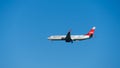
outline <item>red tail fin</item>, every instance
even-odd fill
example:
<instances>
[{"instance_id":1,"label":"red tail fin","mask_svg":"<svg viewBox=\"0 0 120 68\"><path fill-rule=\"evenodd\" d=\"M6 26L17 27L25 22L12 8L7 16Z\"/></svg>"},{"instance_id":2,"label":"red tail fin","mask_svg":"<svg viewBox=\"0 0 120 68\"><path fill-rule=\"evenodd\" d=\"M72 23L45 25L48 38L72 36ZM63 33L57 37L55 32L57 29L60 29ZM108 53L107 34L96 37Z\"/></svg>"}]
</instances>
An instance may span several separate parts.
<instances>
[{"instance_id":1,"label":"red tail fin","mask_svg":"<svg viewBox=\"0 0 120 68\"><path fill-rule=\"evenodd\" d=\"M85 35L93 36L94 32L96 27L94 27Z\"/></svg>"}]
</instances>

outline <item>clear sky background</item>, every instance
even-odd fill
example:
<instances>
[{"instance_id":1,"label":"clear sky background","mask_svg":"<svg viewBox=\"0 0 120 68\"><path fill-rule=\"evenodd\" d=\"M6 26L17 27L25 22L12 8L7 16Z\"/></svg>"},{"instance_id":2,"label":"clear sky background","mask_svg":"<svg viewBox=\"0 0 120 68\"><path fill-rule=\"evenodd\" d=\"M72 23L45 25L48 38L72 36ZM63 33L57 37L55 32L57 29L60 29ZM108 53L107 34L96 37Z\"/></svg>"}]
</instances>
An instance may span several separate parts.
<instances>
[{"instance_id":1,"label":"clear sky background","mask_svg":"<svg viewBox=\"0 0 120 68\"><path fill-rule=\"evenodd\" d=\"M0 68L120 68L120 15L120 1L118 0L58 0L25 0L0 0ZM64 41L59 41L54 42L47 40L47 37L51 35L61 34L65 34L70 30L68 29L72 29L72 34L85 34L94 26L96 26L95 36L91 39L83 41L75 42L73 44L69 43L65 43Z\"/></svg>"}]
</instances>

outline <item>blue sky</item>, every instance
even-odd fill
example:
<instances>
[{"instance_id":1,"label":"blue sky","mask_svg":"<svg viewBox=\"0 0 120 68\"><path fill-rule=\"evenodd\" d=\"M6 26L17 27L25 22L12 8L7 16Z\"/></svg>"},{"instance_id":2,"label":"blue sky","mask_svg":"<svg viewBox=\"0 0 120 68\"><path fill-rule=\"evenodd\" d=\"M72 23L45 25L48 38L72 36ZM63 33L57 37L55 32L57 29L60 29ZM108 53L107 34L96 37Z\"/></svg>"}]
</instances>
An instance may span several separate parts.
<instances>
[{"instance_id":1,"label":"blue sky","mask_svg":"<svg viewBox=\"0 0 120 68\"><path fill-rule=\"evenodd\" d=\"M120 30L119 24L120 26L120 7L119 3L120 3L118 0L65 0L59 0L61 1L53 0L42 0L44 1L36 0L6 0L2 1L2 0L0 2L0 68L120 68L120 42L119 40ZM96 26L96 29L95 34L93 38L88 40L71 43L66 43L63 41L52 42L48 40L47 39L48 36L56 34L66 34L70 28L71 30L72 28L72 34L84 34L88 32L93 26Z\"/></svg>"}]
</instances>

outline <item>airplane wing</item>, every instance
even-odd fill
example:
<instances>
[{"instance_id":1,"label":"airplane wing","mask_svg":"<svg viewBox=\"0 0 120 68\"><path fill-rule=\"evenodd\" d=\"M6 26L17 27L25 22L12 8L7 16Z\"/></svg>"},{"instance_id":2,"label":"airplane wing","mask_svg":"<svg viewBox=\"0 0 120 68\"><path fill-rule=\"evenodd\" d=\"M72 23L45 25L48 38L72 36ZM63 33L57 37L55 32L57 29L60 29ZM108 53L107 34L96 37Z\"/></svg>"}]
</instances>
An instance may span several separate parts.
<instances>
[{"instance_id":1,"label":"airplane wing","mask_svg":"<svg viewBox=\"0 0 120 68\"><path fill-rule=\"evenodd\" d=\"M65 41L68 42L73 42L71 38L71 29L67 34L65 38Z\"/></svg>"}]
</instances>

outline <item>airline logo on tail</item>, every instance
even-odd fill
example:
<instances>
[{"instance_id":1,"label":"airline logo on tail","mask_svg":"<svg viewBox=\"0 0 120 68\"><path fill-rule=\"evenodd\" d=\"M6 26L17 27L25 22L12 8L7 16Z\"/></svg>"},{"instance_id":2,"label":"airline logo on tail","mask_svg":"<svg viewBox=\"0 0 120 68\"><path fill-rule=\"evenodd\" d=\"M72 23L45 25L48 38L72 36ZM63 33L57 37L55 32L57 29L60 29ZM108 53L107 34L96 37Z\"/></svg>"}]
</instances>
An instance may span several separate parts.
<instances>
[{"instance_id":1,"label":"airline logo on tail","mask_svg":"<svg viewBox=\"0 0 120 68\"><path fill-rule=\"evenodd\" d=\"M97 27L93 27L86 35L90 36L90 39L92 37L96 28Z\"/></svg>"}]
</instances>

